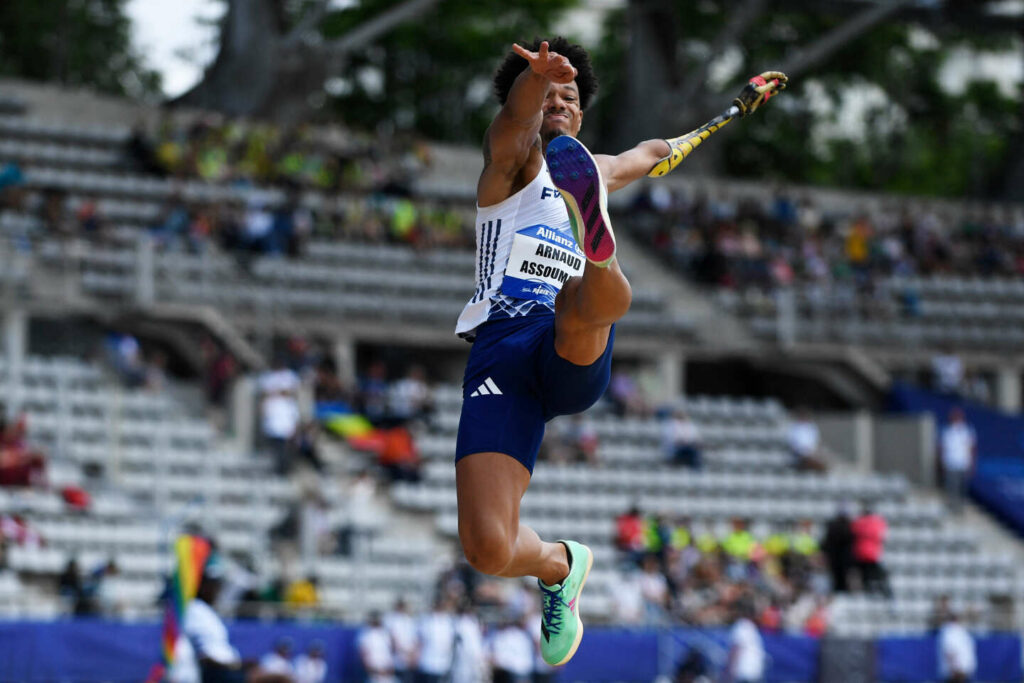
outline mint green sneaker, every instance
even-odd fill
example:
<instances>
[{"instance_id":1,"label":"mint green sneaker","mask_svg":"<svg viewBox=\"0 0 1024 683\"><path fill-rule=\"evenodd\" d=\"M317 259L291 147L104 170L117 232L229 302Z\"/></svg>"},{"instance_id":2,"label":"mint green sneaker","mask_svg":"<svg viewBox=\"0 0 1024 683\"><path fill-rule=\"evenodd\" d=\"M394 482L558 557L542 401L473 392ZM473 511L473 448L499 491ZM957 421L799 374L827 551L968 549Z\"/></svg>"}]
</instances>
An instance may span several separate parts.
<instances>
[{"instance_id":1,"label":"mint green sneaker","mask_svg":"<svg viewBox=\"0 0 1024 683\"><path fill-rule=\"evenodd\" d=\"M545 662L552 666L563 665L573 657L577 650L583 635L583 624L579 617L579 596L585 584L593 563L593 554L587 546L576 541L558 541L565 544L570 560L570 573L559 585L547 586L538 579L542 600L542 614L540 647L542 656Z\"/></svg>"}]
</instances>

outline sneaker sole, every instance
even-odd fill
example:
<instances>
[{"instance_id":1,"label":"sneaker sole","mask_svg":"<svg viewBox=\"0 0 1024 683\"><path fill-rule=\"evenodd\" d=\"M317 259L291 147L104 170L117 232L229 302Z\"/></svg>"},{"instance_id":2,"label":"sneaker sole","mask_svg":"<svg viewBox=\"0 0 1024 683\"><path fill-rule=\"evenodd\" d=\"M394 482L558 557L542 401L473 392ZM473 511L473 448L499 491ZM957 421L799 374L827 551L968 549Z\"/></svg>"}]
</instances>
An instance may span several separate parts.
<instances>
[{"instance_id":1,"label":"sneaker sole","mask_svg":"<svg viewBox=\"0 0 1024 683\"><path fill-rule=\"evenodd\" d=\"M580 598L593 564L593 552L587 547L588 557L587 567L581 583L576 603L576 618L578 627L576 636L573 645L565 656L558 663L548 665L555 666L560 666L566 664L575 654L581 642L584 630L582 621L580 617Z\"/></svg>"},{"instance_id":2,"label":"sneaker sole","mask_svg":"<svg viewBox=\"0 0 1024 683\"><path fill-rule=\"evenodd\" d=\"M550 142L546 151L546 159L553 182L559 189L568 209L575 237L588 261L599 267L605 267L614 259L616 250L615 240L607 210L607 193L600 170L594 158L584 145L571 136L559 136Z\"/></svg>"}]
</instances>

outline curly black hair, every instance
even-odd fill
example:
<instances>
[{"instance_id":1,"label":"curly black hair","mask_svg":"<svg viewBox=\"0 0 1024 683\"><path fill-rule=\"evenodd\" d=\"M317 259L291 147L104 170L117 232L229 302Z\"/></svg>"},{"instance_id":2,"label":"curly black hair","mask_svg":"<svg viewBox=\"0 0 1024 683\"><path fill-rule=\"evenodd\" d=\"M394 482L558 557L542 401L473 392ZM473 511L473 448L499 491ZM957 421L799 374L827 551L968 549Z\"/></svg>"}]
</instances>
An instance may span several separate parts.
<instances>
[{"instance_id":1,"label":"curly black hair","mask_svg":"<svg viewBox=\"0 0 1024 683\"><path fill-rule=\"evenodd\" d=\"M588 53L580 45L572 44L564 37L559 36L548 40L550 50L566 57L578 72L575 81L579 91L581 109L587 109L598 88L598 82L593 70ZM493 80L495 94L499 102L504 105L514 82L521 72L528 67L528 61L514 52L509 52L496 71ZM544 39L536 38L531 44L519 43L525 48L534 52L538 51L541 43Z\"/></svg>"}]
</instances>

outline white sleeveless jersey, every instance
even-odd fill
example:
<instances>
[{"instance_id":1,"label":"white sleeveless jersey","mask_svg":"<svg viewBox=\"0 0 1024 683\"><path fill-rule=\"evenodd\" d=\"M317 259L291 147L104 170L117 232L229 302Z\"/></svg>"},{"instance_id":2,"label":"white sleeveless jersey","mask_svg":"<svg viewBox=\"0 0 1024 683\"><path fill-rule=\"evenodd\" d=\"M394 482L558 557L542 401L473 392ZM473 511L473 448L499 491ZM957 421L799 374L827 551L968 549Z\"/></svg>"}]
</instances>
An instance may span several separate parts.
<instances>
[{"instance_id":1,"label":"white sleeveless jersey","mask_svg":"<svg viewBox=\"0 0 1024 683\"><path fill-rule=\"evenodd\" d=\"M542 166L536 177L521 190L498 204L477 209L476 231L477 249L476 272L476 290L459 317L455 333L471 340L478 326L490 319L515 317L525 315L539 305L553 312L555 297L562 286L570 277L582 274L586 259L574 240L567 210L559 192L551 180L547 165L542 156Z\"/></svg>"}]
</instances>

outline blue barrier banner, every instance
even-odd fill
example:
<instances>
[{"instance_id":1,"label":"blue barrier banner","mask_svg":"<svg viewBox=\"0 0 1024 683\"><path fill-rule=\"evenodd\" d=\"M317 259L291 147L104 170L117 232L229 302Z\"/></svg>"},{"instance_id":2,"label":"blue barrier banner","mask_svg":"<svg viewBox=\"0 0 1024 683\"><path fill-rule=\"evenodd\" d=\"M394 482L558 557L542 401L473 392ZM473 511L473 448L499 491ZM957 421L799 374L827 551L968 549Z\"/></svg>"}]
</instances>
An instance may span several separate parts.
<instances>
[{"instance_id":1,"label":"blue barrier banner","mask_svg":"<svg viewBox=\"0 0 1024 683\"><path fill-rule=\"evenodd\" d=\"M558 680L563 683L638 682L648 682L654 680L659 674L658 633L652 630L632 630L592 627L587 627L576 656L560 672Z\"/></svg>"},{"instance_id":2,"label":"blue barrier banner","mask_svg":"<svg viewBox=\"0 0 1024 683\"><path fill-rule=\"evenodd\" d=\"M933 636L918 637L882 638L877 641L877 669L879 681L886 683L931 683L939 678L937 639ZM1021 638L1010 633L976 637L976 654L979 667L974 680L989 683L1018 683L1024 675L1021 662Z\"/></svg>"},{"instance_id":3,"label":"blue barrier banner","mask_svg":"<svg viewBox=\"0 0 1024 683\"><path fill-rule=\"evenodd\" d=\"M142 681L159 656L159 625L122 623L85 619L42 623L22 622L0 622L0 681L63 683L96 682L125 683ZM692 646L707 653L716 671L724 662L723 654L727 651L727 632L721 629L624 629L589 627L575 658L555 676L560 683L649 682L662 675L671 676L676 665ZM297 655L315 640L323 641L330 681L364 681L355 642L358 628L350 625L299 625L291 623L236 622L229 624L230 638L245 659L259 659L280 637L291 637ZM877 644L877 670L879 683L929 683L937 679L937 650L934 636L880 639ZM767 683L813 683L818 677L819 641L808 637L766 634L764 640L768 658ZM978 681L1019 683L1024 675L1021 664L1021 638L1015 634L978 637Z\"/></svg>"},{"instance_id":4,"label":"blue barrier banner","mask_svg":"<svg viewBox=\"0 0 1024 683\"><path fill-rule=\"evenodd\" d=\"M764 646L770 662L766 678L769 683L779 682L810 683L817 681L819 665L820 643L819 639L803 636L763 634Z\"/></svg>"}]
</instances>

